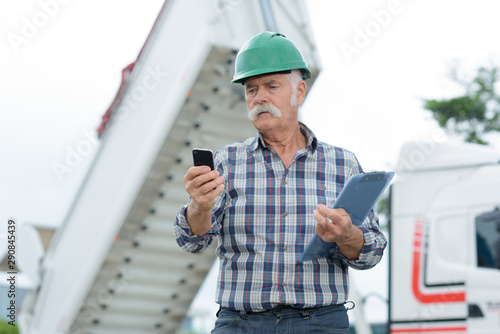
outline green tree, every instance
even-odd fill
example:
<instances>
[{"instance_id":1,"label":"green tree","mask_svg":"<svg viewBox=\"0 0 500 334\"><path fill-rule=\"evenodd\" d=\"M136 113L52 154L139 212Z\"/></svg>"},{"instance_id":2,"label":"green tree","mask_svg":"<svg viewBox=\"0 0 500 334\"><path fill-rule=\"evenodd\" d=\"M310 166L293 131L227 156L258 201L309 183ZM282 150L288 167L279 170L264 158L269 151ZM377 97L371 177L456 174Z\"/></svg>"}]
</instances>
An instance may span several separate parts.
<instances>
[{"instance_id":1,"label":"green tree","mask_svg":"<svg viewBox=\"0 0 500 334\"><path fill-rule=\"evenodd\" d=\"M466 142L476 143L486 145L489 143L484 139L484 135L493 132L500 132L500 95L496 93L495 86L498 80L498 68L493 66L492 68L488 68L482 67L478 69L475 77L471 80L460 80L456 74L456 69L452 74L452 79L456 82L463 86L465 91L463 95L447 99L438 100L430 99L424 99L424 108L432 112L433 118L438 122L439 126L447 130L463 136Z\"/></svg>"},{"instance_id":2,"label":"green tree","mask_svg":"<svg viewBox=\"0 0 500 334\"><path fill-rule=\"evenodd\" d=\"M0 318L0 334L19 334L19 331L16 324L15 326L10 325L2 320Z\"/></svg>"},{"instance_id":3,"label":"green tree","mask_svg":"<svg viewBox=\"0 0 500 334\"><path fill-rule=\"evenodd\" d=\"M377 202L375 207L378 215L379 215L379 220L380 228L384 230L388 229L389 213L389 190L387 190Z\"/></svg>"}]
</instances>

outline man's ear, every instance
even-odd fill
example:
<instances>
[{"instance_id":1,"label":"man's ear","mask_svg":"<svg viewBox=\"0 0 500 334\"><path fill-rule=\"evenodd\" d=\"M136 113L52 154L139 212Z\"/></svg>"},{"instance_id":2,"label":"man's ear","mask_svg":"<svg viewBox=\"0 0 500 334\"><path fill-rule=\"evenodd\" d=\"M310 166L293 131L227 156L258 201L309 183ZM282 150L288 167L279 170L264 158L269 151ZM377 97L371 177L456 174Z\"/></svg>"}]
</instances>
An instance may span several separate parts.
<instances>
[{"instance_id":1,"label":"man's ear","mask_svg":"<svg viewBox=\"0 0 500 334\"><path fill-rule=\"evenodd\" d=\"M297 85L297 105L300 106L303 102L305 98L307 87L305 81L301 80Z\"/></svg>"}]
</instances>

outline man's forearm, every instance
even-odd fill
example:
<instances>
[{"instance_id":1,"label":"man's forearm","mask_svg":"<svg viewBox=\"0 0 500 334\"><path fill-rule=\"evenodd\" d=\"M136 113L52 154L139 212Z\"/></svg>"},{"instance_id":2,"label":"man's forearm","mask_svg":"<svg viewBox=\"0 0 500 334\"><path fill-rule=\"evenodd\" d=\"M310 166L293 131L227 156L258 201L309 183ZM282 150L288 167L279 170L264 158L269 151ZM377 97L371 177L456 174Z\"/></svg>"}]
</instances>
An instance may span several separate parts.
<instances>
[{"instance_id":1,"label":"man's forearm","mask_svg":"<svg viewBox=\"0 0 500 334\"><path fill-rule=\"evenodd\" d=\"M191 230L192 234L199 236L203 236L211 229L212 225L212 210L198 210L192 201L188 206L186 212L186 220Z\"/></svg>"}]
</instances>

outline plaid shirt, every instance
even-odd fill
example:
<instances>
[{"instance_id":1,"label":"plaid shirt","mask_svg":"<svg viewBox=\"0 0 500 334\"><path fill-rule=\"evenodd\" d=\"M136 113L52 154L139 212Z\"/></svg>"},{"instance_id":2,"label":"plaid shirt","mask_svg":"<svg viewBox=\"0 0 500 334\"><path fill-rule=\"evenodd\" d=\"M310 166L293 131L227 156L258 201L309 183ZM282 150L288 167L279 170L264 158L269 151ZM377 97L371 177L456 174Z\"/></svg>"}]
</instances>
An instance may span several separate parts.
<instances>
[{"instance_id":1,"label":"plaid shirt","mask_svg":"<svg viewBox=\"0 0 500 334\"><path fill-rule=\"evenodd\" d=\"M297 152L291 166L287 169L272 148L267 146L260 135L222 148L216 152L215 159L216 168L225 179L225 191L217 198L212 217L212 229L202 237L192 234L185 217L187 205L180 210L175 220L175 231L178 244L186 251L194 253L202 251L209 246L214 237L218 235L218 246L216 252L220 262L216 300L221 306L237 310L258 311L270 309L279 304L291 305L298 308L321 307L345 302L348 294L348 267L359 269L369 269L380 261L387 241L379 229L376 215L373 210L360 227L364 234L364 245L358 260L351 261L345 258L335 246L330 257L299 263L299 257L315 233L315 220L312 213L319 203L331 207L348 177L363 172L356 157L349 151L320 142L302 122L299 127L309 142L305 148Z\"/></svg>"}]
</instances>

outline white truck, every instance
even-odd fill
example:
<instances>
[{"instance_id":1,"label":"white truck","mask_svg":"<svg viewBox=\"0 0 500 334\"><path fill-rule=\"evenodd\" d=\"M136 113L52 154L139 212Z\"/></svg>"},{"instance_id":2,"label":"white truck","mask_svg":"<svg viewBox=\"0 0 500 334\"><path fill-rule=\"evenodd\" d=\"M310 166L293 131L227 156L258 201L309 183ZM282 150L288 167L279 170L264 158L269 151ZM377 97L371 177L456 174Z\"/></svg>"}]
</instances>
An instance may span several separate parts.
<instances>
[{"instance_id":1,"label":"white truck","mask_svg":"<svg viewBox=\"0 0 500 334\"><path fill-rule=\"evenodd\" d=\"M407 334L423 333L458 334L500 334L500 151L479 145L467 144L439 143L431 140L406 143L401 150L398 172L398 178L391 188L390 201L390 218L389 323L390 333Z\"/></svg>"}]
</instances>

